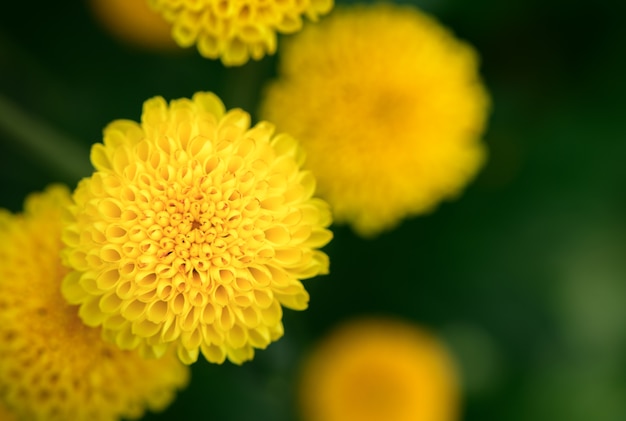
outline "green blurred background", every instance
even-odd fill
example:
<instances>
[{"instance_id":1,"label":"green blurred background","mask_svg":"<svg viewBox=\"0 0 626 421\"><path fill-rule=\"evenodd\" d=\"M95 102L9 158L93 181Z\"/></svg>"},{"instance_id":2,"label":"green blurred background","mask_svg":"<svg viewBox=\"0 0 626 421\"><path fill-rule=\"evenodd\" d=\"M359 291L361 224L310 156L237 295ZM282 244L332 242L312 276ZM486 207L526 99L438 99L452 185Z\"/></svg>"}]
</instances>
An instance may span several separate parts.
<instances>
[{"instance_id":1,"label":"green blurred background","mask_svg":"<svg viewBox=\"0 0 626 421\"><path fill-rule=\"evenodd\" d=\"M374 240L362 240L343 227L334 228L335 238L326 249L331 259L331 275L304 281L311 296L310 308L303 312L285 311L285 337L239 368L229 363L219 366L200 361L194 365L192 383L165 413L145 416L151 420L296 420L294 397L299 364L313 344L340 322L359 315L381 314L401 316L436 331L451 347L461 367L464 388L463 421L551 420L626 421L626 105L626 26L623 21L626 4L614 1L578 2L564 1L416 0L412 3L431 13L481 52L483 77L492 95L494 107L485 140L491 153L487 166L458 200L442 204L434 213L403 222L399 228ZM27 194L52 182L74 183L89 172L88 147L101 139L102 127L116 118L140 119L142 101L157 94L169 99L190 96L198 90L214 90L229 108L242 107L254 115L264 81L275 73L276 56L233 69L203 58L192 49L172 54L149 53L120 43L96 24L85 1L33 1L4 3L0 15L0 206L17 212Z\"/></svg>"}]
</instances>

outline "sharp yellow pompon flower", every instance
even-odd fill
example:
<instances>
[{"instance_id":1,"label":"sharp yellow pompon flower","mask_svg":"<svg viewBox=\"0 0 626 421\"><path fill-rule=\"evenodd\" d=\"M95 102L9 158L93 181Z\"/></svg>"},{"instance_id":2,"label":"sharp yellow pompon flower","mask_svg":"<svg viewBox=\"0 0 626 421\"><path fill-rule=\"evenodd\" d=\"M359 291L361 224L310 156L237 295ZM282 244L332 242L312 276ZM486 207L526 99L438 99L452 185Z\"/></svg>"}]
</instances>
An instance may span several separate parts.
<instances>
[{"instance_id":1,"label":"sharp yellow pompon flower","mask_svg":"<svg viewBox=\"0 0 626 421\"><path fill-rule=\"evenodd\" d=\"M102 325L106 335L124 349L140 348L146 355L160 355L173 344L183 362L196 362L200 349L208 361L221 363L227 358L235 364L253 358L254 348L263 348L283 335L282 306L299 310L306 309L309 297L300 280L328 272L328 257L318 249L330 241L332 234L326 228L332 221L327 203L313 197L315 181L311 173L300 168L304 158L296 141L286 134L274 135L274 126L264 121L251 128L249 115L238 108L226 112L221 101L212 93L196 93L192 99L174 100L168 105L161 96L145 101L141 123L124 120L113 121L104 131L104 143L93 145L91 159L97 171L79 183L64 234L66 263L74 269L65 279L62 290L69 302L80 305L80 315L88 325Z\"/></svg>"},{"instance_id":2,"label":"sharp yellow pompon flower","mask_svg":"<svg viewBox=\"0 0 626 421\"><path fill-rule=\"evenodd\" d=\"M147 0L154 9L163 15L165 19L173 25L173 37L181 47L189 47L196 44L201 55L207 58L214 59L220 58L226 66L244 65L249 59L259 60L267 54L275 54L277 33L289 34L299 31L303 25L302 19L303 15L313 21L317 20L319 16L327 13L333 8L333 0Z\"/></svg>"},{"instance_id":3,"label":"sharp yellow pompon flower","mask_svg":"<svg viewBox=\"0 0 626 421\"><path fill-rule=\"evenodd\" d=\"M411 7L387 4L339 8L319 24L309 27L285 41L280 52L280 66L277 80L269 85L261 109L261 115L300 140L307 155L307 166L317 177L319 194L331 204L336 222L350 224L362 236L372 236L395 226L404 218L432 210L440 201L456 196L478 171L485 161L485 149L480 139L485 127L490 100L479 79L476 54L470 46L454 38L452 34L432 18Z\"/></svg>"},{"instance_id":4,"label":"sharp yellow pompon flower","mask_svg":"<svg viewBox=\"0 0 626 421\"><path fill-rule=\"evenodd\" d=\"M299 393L302 421L453 421L459 419L460 394L456 368L452 358L443 344L432 335L419 327L407 322L393 319L365 318L351 321L339 327L320 343L305 361L302 372Z\"/></svg>"},{"instance_id":5,"label":"sharp yellow pompon flower","mask_svg":"<svg viewBox=\"0 0 626 421\"><path fill-rule=\"evenodd\" d=\"M63 208L70 204L70 193L66 187L52 186L43 193L32 195L26 200L24 214L16 215L0 210L0 400L19 420L38 421L111 421L123 418L140 418L147 409L156 411L164 409L174 399L176 390L186 386L189 376L189 368L184 366L172 352L161 359L144 360L137 351L123 351L102 339L101 330L88 327L79 320L77 307L68 305L61 294L62 277L69 271L62 265L60 257Z\"/></svg>"}]
</instances>

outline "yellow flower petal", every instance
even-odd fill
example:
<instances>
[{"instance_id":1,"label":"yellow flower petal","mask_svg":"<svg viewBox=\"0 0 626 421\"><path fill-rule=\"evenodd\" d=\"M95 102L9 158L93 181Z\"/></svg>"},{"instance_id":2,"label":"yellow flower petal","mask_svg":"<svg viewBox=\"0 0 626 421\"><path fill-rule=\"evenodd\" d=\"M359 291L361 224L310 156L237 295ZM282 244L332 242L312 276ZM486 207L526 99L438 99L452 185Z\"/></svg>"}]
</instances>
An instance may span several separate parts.
<instances>
[{"instance_id":1,"label":"yellow flower petal","mask_svg":"<svg viewBox=\"0 0 626 421\"><path fill-rule=\"evenodd\" d=\"M145 360L135 351L124 351L102 339L100 329L87 327L79 318L76 307L66 303L60 289L62 278L66 275L74 280L63 292L71 303L83 303L80 310L87 313L90 321L100 318L101 308L118 309L121 303L110 293L99 300L88 293L102 283L109 287L108 273L104 273L104 278L85 277L81 278L62 265L59 256L61 248L61 216L64 208L71 206L69 189L61 186L52 186L43 193L32 195L26 200L24 214L12 215L6 212L0 212L0 339L0 401L7 405L18 419L39 421L60 420L112 420L141 417L147 410L158 411L164 409L174 398L175 391L187 385L190 371L171 353L161 353L162 359ZM79 259L82 267L87 259Z\"/></svg>"},{"instance_id":2,"label":"yellow flower petal","mask_svg":"<svg viewBox=\"0 0 626 421\"><path fill-rule=\"evenodd\" d=\"M303 366L299 392L301 414L303 421L409 421L454 421L459 419L459 382L454 361L444 345L432 335L418 326L400 320L379 318L364 318L350 321L338 327L311 351Z\"/></svg>"},{"instance_id":3,"label":"yellow flower petal","mask_svg":"<svg viewBox=\"0 0 626 421\"><path fill-rule=\"evenodd\" d=\"M105 335L124 349L140 349L146 356L162 353L163 347L175 347L182 362L193 363L201 351L209 362L222 362L226 358L238 364L252 357L255 348L264 348L282 335L282 305L299 311L307 307L309 297L300 280L328 272L328 257L319 249L331 240L329 208L325 202L314 197L315 181L311 173L301 170L303 155L294 139L286 135L274 135L274 126L264 121L250 128L250 115L239 109L226 111L221 101L213 93L197 93L192 99L172 100L169 105L160 97L145 101L141 123L123 121L110 123L105 130L104 143L94 145L92 155L97 172L80 183L74 194L75 205L69 208L64 235L66 247L62 255L71 269L63 283L63 292L71 303L80 304L79 313L86 324L103 327Z\"/></svg>"},{"instance_id":4,"label":"yellow flower petal","mask_svg":"<svg viewBox=\"0 0 626 421\"><path fill-rule=\"evenodd\" d=\"M456 197L482 166L486 157L485 147L480 141L486 122L489 100L478 74L476 53L469 45L456 39L434 19L411 7L388 4L371 5L344 6L318 24L309 26L285 41L281 50L278 78L268 85L260 111L262 117L274 122L280 130L290 133L300 140L307 159L305 166L313 172L317 180L319 195L330 203L336 222L349 224L362 236L373 236L396 226L402 219L432 211L440 201Z\"/></svg>"},{"instance_id":5,"label":"yellow flower petal","mask_svg":"<svg viewBox=\"0 0 626 421\"><path fill-rule=\"evenodd\" d=\"M259 60L265 56L275 54L277 33L289 34L299 31L302 26L302 15L315 22L319 16L330 12L333 6L333 0L238 0L209 0L205 1L189 0L147 0L151 7L172 24L172 36L181 47L189 47L196 44L201 55L213 59L220 59L226 66L235 66L244 64L250 59Z\"/></svg>"}]
</instances>

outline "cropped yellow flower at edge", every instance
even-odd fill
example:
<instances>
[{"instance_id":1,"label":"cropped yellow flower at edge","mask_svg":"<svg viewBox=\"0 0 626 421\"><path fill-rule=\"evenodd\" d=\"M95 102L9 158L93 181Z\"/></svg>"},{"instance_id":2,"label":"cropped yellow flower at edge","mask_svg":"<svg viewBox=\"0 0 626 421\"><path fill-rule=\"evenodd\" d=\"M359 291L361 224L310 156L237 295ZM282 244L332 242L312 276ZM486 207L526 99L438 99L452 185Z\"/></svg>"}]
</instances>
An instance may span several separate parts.
<instances>
[{"instance_id":1,"label":"cropped yellow flower at edge","mask_svg":"<svg viewBox=\"0 0 626 421\"><path fill-rule=\"evenodd\" d=\"M109 33L120 41L143 49L163 52L180 50L180 47L176 44L171 35L171 26L160 15L150 8L145 0L89 0L88 4L95 18Z\"/></svg>"},{"instance_id":2,"label":"cropped yellow flower at edge","mask_svg":"<svg viewBox=\"0 0 626 421\"><path fill-rule=\"evenodd\" d=\"M202 56L212 59L220 58L225 66L235 66L244 64L250 59L259 60L265 56L275 54L278 33L289 34L299 31L303 25L302 18L304 14L310 21L317 21L320 15L328 13L333 8L333 0L158 0L147 0L154 10L158 12L173 25L172 34L177 43L183 47L189 47L195 44Z\"/></svg>"},{"instance_id":3,"label":"cropped yellow flower at edge","mask_svg":"<svg viewBox=\"0 0 626 421\"><path fill-rule=\"evenodd\" d=\"M201 350L207 361L221 363L227 358L237 364L253 358L254 348L263 349L283 335L282 306L298 310L306 309L309 297L300 280L328 272L328 256L318 249L330 241L332 234L325 228L331 224L330 210L325 202L313 197L316 182L310 172L301 170L303 156L296 141L286 134L274 135L274 127L266 121L250 127L250 116L239 108L226 112L221 101L211 93L196 93L192 99L174 100L168 105L162 97L156 97L145 102L141 123L125 120L114 121L104 130L104 143L93 145L91 159L96 171L78 184L64 234L64 260L73 269L63 282L63 293L69 302L80 305L80 316L90 326L102 326L106 336L124 349L139 348L145 356L160 356L172 345L184 363L195 362Z\"/></svg>"},{"instance_id":4,"label":"cropped yellow flower at edge","mask_svg":"<svg viewBox=\"0 0 626 421\"><path fill-rule=\"evenodd\" d=\"M397 225L402 219L432 211L442 200L456 197L485 162L485 148L480 139L485 127L490 100L477 72L477 55L469 45L458 40L435 20L412 7L389 4L341 6L317 25L308 26L282 43L278 78L268 85L260 111L261 117L273 121L279 130L287 131L300 140L307 155L306 168L312 170L318 182L319 195L330 203L336 223L349 223L361 236L374 236Z\"/></svg>"},{"instance_id":5,"label":"cropped yellow flower at edge","mask_svg":"<svg viewBox=\"0 0 626 421\"><path fill-rule=\"evenodd\" d=\"M411 322L393 318L363 317L345 322L316 344L304 361L301 372L298 392L300 413L303 421L455 421L459 419L460 409L460 387L455 361L445 345L425 329Z\"/></svg>"},{"instance_id":6,"label":"cropped yellow flower at edge","mask_svg":"<svg viewBox=\"0 0 626 421\"><path fill-rule=\"evenodd\" d=\"M66 303L60 291L62 279L68 270L62 265L60 257L63 208L70 204L70 191L62 185L50 186L45 192L30 195L26 200L24 213L15 215L0 209L0 405L13 414L15 419L32 421L73 420L107 421L141 417L147 409L154 411L162 410L172 402L177 390L186 386L189 378L189 368L183 365L172 352L161 359L146 360L135 351L124 351L102 339L101 330L88 327L79 319L77 308Z\"/></svg>"}]
</instances>

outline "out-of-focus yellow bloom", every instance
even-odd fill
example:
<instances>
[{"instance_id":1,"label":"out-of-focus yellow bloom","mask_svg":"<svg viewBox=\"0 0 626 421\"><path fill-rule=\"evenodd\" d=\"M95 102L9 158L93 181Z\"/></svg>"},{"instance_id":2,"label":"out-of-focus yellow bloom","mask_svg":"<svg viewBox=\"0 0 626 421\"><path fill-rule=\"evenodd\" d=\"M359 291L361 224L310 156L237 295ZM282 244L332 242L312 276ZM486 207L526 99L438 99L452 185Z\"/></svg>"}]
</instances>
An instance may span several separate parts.
<instances>
[{"instance_id":1,"label":"out-of-focus yellow bloom","mask_svg":"<svg viewBox=\"0 0 626 421\"><path fill-rule=\"evenodd\" d=\"M280 66L277 80L269 85L261 109L261 116L274 122L280 130L288 131L301 141L307 156L307 167L313 171L318 181L319 194L331 204L336 222L351 224L360 235L372 236L397 225L403 218L428 212L444 199L455 197L481 167L485 159L485 149L480 139L485 127L489 99L477 73L477 56L472 48L459 40L432 18L411 7L387 4L339 8L317 25L310 26L284 42L280 52Z\"/></svg>"},{"instance_id":2,"label":"out-of-focus yellow bloom","mask_svg":"<svg viewBox=\"0 0 626 421\"><path fill-rule=\"evenodd\" d=\"M410 323L394 319L364 318L351 321L339 327L312 350L303 367L299 392L302 421L453 421L458 419L459 409L459 386L455 364L447 350L437 338L421 328Z\"/></svg>"},{"instance_id":3,"label":"out-of-focus yellow bloom","mask_svg":"<svg viewBox=\"0 0 626 421\"><path fill-rule=\"evenodd\" d=\"M24 214L14 215L4 211L0 211L0 402L15 414L17 419L28 421L76 420L81 421L105 421L141 417L147 409L156 411L164 409L174 399L176 390L186 386L190 371L171 353L160 359L145 360L137 352L120 350L115 345L103 341L100 330L88 327L82 323L77 314L78 309L66 303L60 291L62 278L68 271L61 263L61 212L70 202L70 193L64 186L52 186L41 194L33 194L26 200Z\"/></svg>"},{"instance_id":4,"label":"out-of-focus yellow bloom","mask_svg":"<svg viewBox=\"0 0 626 421\"><path fill-rule=\"evenodd\" d=\"M125 120L114 121L104 130L104 143L92 146L91 160L97 171L77 185L63 238L66 244L65 261L73 270L64 280L63 291L69 302L80 305L80 316L89 325L102 326L106 335L123 349L140 348L145 355L160 355L173 344L181 360L188 364L197 360L200 349L208 361L221 363L227 358L235 364L253 358L254 348L263 348L283 335L282 306L299 310L307 308L309 297L300 280L327 273L329 264L327 255L318 249L329 241L333 235L326 228L331 222L330 210L325 202L313 197L316 182L310 172L301 170L303 156L296 141L286 134L274 135L274 126L264 121L251 128L249 114L237 108L226 112L221 101L212 93L197 93L190 99L174 100L168 105L161 96L145 101L141 123Z\"/></svg>"},{"instance_id":5,"label":"out-of-focus yellow bloom","mask_svg":"<svg viewBox=\"0 0 626 421\"><path fill-rule=\"evenodd\" d=\"M226 66L244 65L249 59L259 60L267 54L275 54L277 33L289 34L299 31L303 25L302 19L303 15L315 22L320 16L327 13L333 8L333 0L153 0L147 0L154 9L163 15L165 19L173 25L173 37L181 47L189 47L196 44L201 55L207 58L215 59L220 58Z\"/></svg>"},{"instance_id":6,"label":"out-of-focus yellow bloom","mask_svg":"<svg viewBox=\"0 0 626 421\"><path fill-rule=\"evenodd\" d=\"M94 15L104 28L121 41L142 48L159 51L180 49L174 41L171 34L172 30L170 24L162 18L162 16L151 9L145 0L88 0Z\"/></svg>"},{"instance_id":7,"label":"out-of-focus yellow bloom","mask_svg":"<svg viewBox=\"0 0 626 421\"><path fill-rule=\"evenodd\" d=\"M0 421L17 421L17 419L14 414L10 411L9 410L3 402L0 402Z\"/></svg>"}]
</instances>

